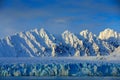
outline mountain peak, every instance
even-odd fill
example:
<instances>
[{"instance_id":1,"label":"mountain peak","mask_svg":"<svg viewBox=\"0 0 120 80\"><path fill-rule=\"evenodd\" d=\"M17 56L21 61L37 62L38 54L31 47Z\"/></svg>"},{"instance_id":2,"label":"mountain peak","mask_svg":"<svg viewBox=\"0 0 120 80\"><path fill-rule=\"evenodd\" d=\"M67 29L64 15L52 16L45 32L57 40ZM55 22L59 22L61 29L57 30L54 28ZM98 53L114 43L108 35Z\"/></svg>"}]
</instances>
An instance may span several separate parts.
<instances>
[{"instance_id":1,"label":"mountain peak","mask_svg":"<svg viewBox=\"0 0 120 80\"><path fill-rule=\"evenodd\" d=\"M72 33L68 30L66 30L62 33L65 34L69 34Z\"/></svg>"},{"instance_id":2,"label":"mountain peak","mask_svg":"<svg viewBox=\"0 0 120 80\"><path fill-rule=\"evenodd\" d=\"M100 32L99 37L98 35L99 39L106 41L110 44L114 46L114 47L118 47L120 44L120 33L117 32L109 28L105 29L104 31Z\"/></svg>"},{"instance_id":3,"label":"mountain peak","mask_svg":"<svg viewBox=\"0 0 120 80\"><path fill-rule=\"evenodd\" d=\"M107 28L103 31L114 31L114 30L110 28Z\"/></svg>"},{"instance_id":4,"label":"mountain peak","mask_svg":"<svg viewBox=\"0 0 120 80\"><path fill-rule=\"evenodd\" d=\"M45 32L47 31L43 28L42 28L39 30Z\"/></svg>"},{"instance_id":5,"label":"mountain peak","mask_svg":"<svg viewBox=\"0 0 120 80\"><path fill-rule=\"evenodd\" d=\"M115 31L112 29L108 28L104 30L105 31L100 32L99 37L101 40L106 40L112 38L118 38L119 36L119 34Z\"/></svg>"},{"instance_id":6,"label":"mountain peak","mask_svg":"<svg viewBox=\"0 0 120 80\"><path fill-rule=\"evenodd\" d=\"M84 30L80 32L80 35L84 37L85 38L87 38L89 34L89 31L88 30Z\"/></svg>"},{"instance_id":7,"label":"mountain peak","mask_svg":"<svg viewBox=\"0 0 120 80\"><path fill-rule=\"evenodd\" d=\"M40 56L38 57L47 56L61 56L65 55L70 56L82 56L86 55L89 56L104 55L108 54L113 51L114 51L115 46L119 47L120 46L119 42L120 43L116 38L120 38L120 34L111 29L108 28L101 32L99 37L100 39L97 38L96 35L91 32L87 31L89 30L84 30L80 32L80 35L75 34L67 30L62 33L62 37L59 36L59 37L54 36L48 32L43 28L39 29L34 29L29 31L17 33L16 35L10 36L0 40L0 57L7 57L11 56L16 57L33 57ZM109 42L109 37L113 37L116 39L110 39L110 41ZM105 38L106 40L106 41L104 40ZM111 45L112 44L114 45Z\"/></svg>"},{"instance_id":8,"label":"mountain peak","mask_svg":"<svg viewBox=\"0 0 120 80\"><path fill-rule=\"evenodd\" d=\"M86 39L93 39L91 38L96 37L96 35L91 32L88 31L88 30L84 30L80 32L80 35L84 37Z\"/></svg>"}]
</instances>

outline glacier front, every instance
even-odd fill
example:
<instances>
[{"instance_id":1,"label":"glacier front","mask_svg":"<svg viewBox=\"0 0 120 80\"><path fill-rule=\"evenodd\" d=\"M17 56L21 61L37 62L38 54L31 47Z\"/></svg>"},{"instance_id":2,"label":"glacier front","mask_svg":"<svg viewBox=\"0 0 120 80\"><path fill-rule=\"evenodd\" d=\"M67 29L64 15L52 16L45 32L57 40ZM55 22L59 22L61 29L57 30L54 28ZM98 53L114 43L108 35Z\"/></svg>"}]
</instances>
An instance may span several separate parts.
<instances>
[{"instance_id":1,"label":"glacier front","mask_svg":"<svg viewBox=\"0 0 120 80\"><path fill-rule=\"evenodd\" d=\"M0 59L0 76L7 76L5 77L13 76L39 76L43 77L52 76L71 76L75 77L92 76L114 76L119 77L120 75L120 65L119 61L108 61L104 60L100 61L101 60L96 60L96 61L91 59L91 60L75 58L40 58L42 59L34 58L8 58L8 60L2 59ZM5 60L4 61L4 62L1 61Z\"/></svg>"}]
</instances>

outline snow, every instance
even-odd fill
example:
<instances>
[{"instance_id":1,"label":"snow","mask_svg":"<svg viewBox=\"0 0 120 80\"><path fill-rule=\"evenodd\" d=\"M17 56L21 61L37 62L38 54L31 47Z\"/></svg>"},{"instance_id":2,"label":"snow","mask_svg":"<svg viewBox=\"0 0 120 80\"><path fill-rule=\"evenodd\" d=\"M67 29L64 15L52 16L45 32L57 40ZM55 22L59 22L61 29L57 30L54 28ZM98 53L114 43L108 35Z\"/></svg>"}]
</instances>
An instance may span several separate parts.
<instances>
[{"instance_id":1,"label":"snow","mask_svg":"<svg viewBox=\"0 0 120 80\"><path fill-rule=\"evenodd\" d=\"M7 43L10 47L14 47L13 46L10 41L10 38L8 37L5 38Z\"/></svg>"},{"instance_id":2,"label":"snow","mask_svg":"<svg viewBox=\"0 0 120 80\"><path fill-rule=\"evenodd\" d=\"M115 49L115 51L111 53L112 54L106 57L108 60L119 60L120 58L120 47L119 47Z\"/></svg>"},{"instance_id":3,"label":"snow","mask_svg":"<svg viewBox=\"0 0 120 80\"><path fill-rule=\"evenodd\" d=\"M115 46L116 47L120 46L120 33L117 32L111 29L108 28L104 30L105 31L100 32L99 37L99 39L104 40L108 42L110 43L108 44L111 44Z\"/></svg>"},{"instance_id":4,"label":"snow","mask_svg":"<svg viewBox=\"0 0 120 80\"><path fill-rule=\"evenodd\" d=\"M84 37L86 39L90 38L89 39L91 43L92 41L94 36L95 37L97 36L91 32L88 31L88 30L84 30L80 32L80 35Z\"/></svg>"},{"instance_id":5,"label":"snow","mask_svg":"<svg viewBox=\"0 0 120 80\"><path fill-rule=\"evenodd\" d=\"M90 32L87 30L85 30L81 31L79 35L73 33L67 30L63 32L61 36L59 35L55 36L51 34L42 28L43 29L34 29L29 31L23 32L18 33L12 36L10 36L0 40L0 57L46 57L50 56L57 57L55 56L62 57L60 56L66 57L73 56L106 56L111 54L116 48L120 46L119 44L120 42L120 33L117 32L111 29L105 29L104 31L100 32L100 34L101 35L97 36L91 32Z\"/></svg>"},{"instance_id":6,"label":"snow","mask_svg":"<svg viewBox=\"0 0 120 80\"><path fill-rule=\"evenodd\" d=\"M55 45L52 41L53 37L42 28L40 31L40 35L43 39L44 38L45 43L49 46L47 47L53 47L51 46Z\"/></svg>"},{"instance_id":7,"label":"snow","mask_svg":"<svg viewBox=\"0 0 120 80\"><path fill-rule=\"evenodd\" d=\"M101 77L108 76L119 77L120 75L120 43L119 45L120 39L120 33L113 31L115 30L107 29L103 30L105 31L100 32L100 35L98 36L87 30L85 30L81 31L79 35L73 33L67 30L68 31L63 32L61 36L55 36L51 34L42 28L41 30L36 29L24 32L21 32L16 34L12 36L7 37L3 39L0 39L0 76L8 77L9 78L12 76L37 76L41 77L58 76L69 76L73 77L94 76L103 76Z\"/></svg>"},{"instance_id":8,"label":"snow","mask_svg":"<svg viewBox=\"0 0 120 80\"><path fill-rule=\"evenodd\" d=\"M68 31L65 31L62 35L63 39L65 40L66 44L69 44L75 48L76 48L78 43L80 45L83 46L83 45L82 41L77 38L77 36L76 36L72 33Z\"/></svg>"},{"instance_id":9,"label":"snow","mask_svg":"<svg viewBox=\"0 0 120 80\"><path fill-rule=\"evenodd\" d=\"M118 38L119 37L118 33L111 29L108 28L104 30L105 31L100 32L99 37L100 39L105 40L106 38L106 40L110 38L111 37Z\"/></svg>"}]
</instances>

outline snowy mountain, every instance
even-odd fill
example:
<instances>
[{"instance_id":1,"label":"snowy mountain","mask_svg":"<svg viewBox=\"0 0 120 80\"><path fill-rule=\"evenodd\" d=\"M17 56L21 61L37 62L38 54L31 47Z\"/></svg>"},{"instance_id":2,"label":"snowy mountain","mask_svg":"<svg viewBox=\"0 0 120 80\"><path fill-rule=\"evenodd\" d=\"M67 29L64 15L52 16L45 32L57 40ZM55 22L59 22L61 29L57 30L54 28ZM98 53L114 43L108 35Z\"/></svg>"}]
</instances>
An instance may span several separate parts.
<instances>
[{"instance_id":1,"label":"snowy mountain","mask_svg":"<svg viewBox=\"0 0 120 80\"><path fill-rule=\"evenodd\" d=\"M100 32L99 37L99 39L109 42L109 44L111 44L116 47L120 46L120 33L117 33L117 32L113 30L108 28L108 29L103 30L105 31Z\"/></svg>"},{"instance_id":2,"label":"snowy mountain","mask_svg":"<svg viewBox=\"0 0 120 80\"><path fill-rule=\"evenodd\" d=\"M115 49L115 51L110 54L112 55L107 56L106 59L109 60L119 60L120 58L120 45L119 47Z\"/></svg>"},{"instance_id":3,"label":"snowy mountain","mask_svg":"<svg viewBox=\"0 0 120 80\"><path fill-rule=\"evenodd\" d=\"M101 35L97 36L91 32L87 31L89 30L84 30L79 33L81 34L75 34L69 31L64 31L61 36L56 36L51 34L42 28L43 29L38 30L38 29L31 30L26 32L21 32L11 36L7 37L3 39L0 39L0 57L36 57L53 56L97 56L110 55L116 48L120 46L120 33L118 33L115 31L111 29L105 29L104 31L100 32L100 34Z\"/></svg>"}]
</instances>

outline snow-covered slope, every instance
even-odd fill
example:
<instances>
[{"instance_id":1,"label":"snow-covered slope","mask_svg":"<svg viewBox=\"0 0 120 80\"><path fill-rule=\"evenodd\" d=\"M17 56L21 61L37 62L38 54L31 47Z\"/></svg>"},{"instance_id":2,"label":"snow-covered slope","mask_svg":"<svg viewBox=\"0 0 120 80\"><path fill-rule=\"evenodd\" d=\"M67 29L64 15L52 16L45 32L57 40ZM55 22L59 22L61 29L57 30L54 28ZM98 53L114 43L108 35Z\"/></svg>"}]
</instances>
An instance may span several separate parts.
<instances>
[{"instance_id":1,"label":"snow-covered slope","mask_svg":"<svg viewBox=\"0 0 120 80\"><path fill-rule=\"evenodd\" d=\"M120 46L120 33L118 33L115 31L111 29L108 28L104 30L105 31L100 32L99 37L99 39L109 42L109 44L111 44L116 47Z\"/></svg>"},{"instance_id":2,"label":"snow-covered slope","mask_svg":"<svg viewBox=\"0 0 120 80\"><path fill-rule=\"evenodd\" d=\"M93 33L86 30L81 31L79 35L77 34L71 33L73 32L67 31L63 32L61 36L55 36L51 34L42 28L43 29L38 30L38 29L31 30L26 32L21 32L16 34L12 36L7 37L3 39L0 39L0 57L36 57L53 56L93 56L108 55L112 52L118 47L120 46L120 33L117 33L116 31L109 29L105 29L104 31L100 32L100 34L98 37L94 34Z\"/></svg>"},{"instance_id":3,"label":"snow-covered slope","mask_svg":"<svg viewBox=\"0 0 120 80\"><path fill-rule=\"evenodd\" d=\"M115 49L115 51L110 54L112 55L107 56L106 59L109 60L119 60L120 58L120 45L119 47Z\"/></svg>"}]
</instances>

